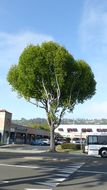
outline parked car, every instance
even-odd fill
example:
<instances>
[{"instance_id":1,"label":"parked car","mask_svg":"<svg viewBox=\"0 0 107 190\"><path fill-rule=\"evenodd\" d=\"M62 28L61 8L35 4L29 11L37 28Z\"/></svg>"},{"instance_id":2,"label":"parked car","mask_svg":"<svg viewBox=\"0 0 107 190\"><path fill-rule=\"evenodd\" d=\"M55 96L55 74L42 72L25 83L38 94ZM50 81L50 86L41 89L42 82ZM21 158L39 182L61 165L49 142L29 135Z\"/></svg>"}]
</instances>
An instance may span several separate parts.
<instances>
[{"instance_id":1,"label":"parked car","mask_svg":"<svg viewBox=\"0 0 107 190\"><path fill-rule=\"evenodd\" d=\"M36 139L31 142L31 145L36 145L40 146L45 145L50 145L50 140L48 139L43 138L45 139Z\"/></svg>"},{"instance_id":2,"label":"parked car","mask_svg":"<svg viewBox=\"0 0 107 190\"><path fill-rule=\"evenodd\" d=\"M81 144L81 140L76 140L71 142L74 144Z\"/></svg>"},{"instance_id":3,"label":"parked car","mask_svg":"<svg viewBox=\"0 0 107 190\"><path fill-rule=\"evenodd\" d=\"M66 141L62 139L59 139L55 141L56 146L57 145L60 145L66 143Z\"/></svg>"},{"instance_id":4,"label":"parked car","mask_svg":"<svg viewBox=\"0 0 107 190\"><path fill-rule=\"evenodd\" d=\"M36 140L32 140L31 145L42 145L43 144L41 140L42 139L34 139Z\"/></svg>"},{"instance_id":5,"label":"parked car","mask_svg":"<svg viewBox=\"0 0 107 190\"><path fill-rule=\"evenodd\" d=\"M41 139L44 145L50 145L50 139L44 139L46 138L42 139Z\"/></svg>"},{"instance_id":6,"label":"parked car","mask_svg":"<svg viewBox=\"0 0 107 190\"><path fill-rule=\"evenodd\" d=\"M85 140L85 139L74 138L71 142L70 140L71 143L76 144L84 144Z\"/></svg>"}]
</instances>

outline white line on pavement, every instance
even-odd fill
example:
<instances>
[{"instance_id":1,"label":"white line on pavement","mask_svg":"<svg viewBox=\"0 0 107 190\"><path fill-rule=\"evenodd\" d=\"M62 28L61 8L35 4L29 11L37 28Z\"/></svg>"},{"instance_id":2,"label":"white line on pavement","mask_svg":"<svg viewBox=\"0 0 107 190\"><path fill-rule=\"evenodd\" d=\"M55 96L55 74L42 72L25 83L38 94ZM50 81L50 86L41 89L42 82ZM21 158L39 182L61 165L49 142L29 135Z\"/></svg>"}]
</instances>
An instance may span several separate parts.
<instances>
[{"instance_id":1,"label":"white line on pavement","mask_svg":"<svg viewBox=\"0 0 107 190\"><path fill-rule=\"evenodd\" d=\"M32 175L32 178L28 179L30 178L25 179L27 178L23 179L10 179L10 181L1 181L0 184L5 183L11 183L20 182L18 183L22 182L23 182L23 183L27 181L28 182L30 180L35 180L35 176L33 177Z\"/></svg>"},{"instance_id":2,"label":"white line on pavement","mask_svg":"<svg viewBox=\"0 0 107 190\"><path fill-rule=\"evenodd\" d=\"M69 174L63 173L57 173L59 174L54 174L54 176L58 176L67 177L69 176Z\"/></svg>"},{"instance_id":3,"label":"white line on pavement","mask_svg":"<svg viewBox=\"0 0 107 190\"><path fill-rule=\"evenodd\" d=\"M93 173L98 174L107 174L107 172L94 171L90 171L89 169L89 171L83 170L77 170L77 172L86 173L91 173L95 174Z\"/></svg>"},{"instance_id":4,"label":"white line on pavement","mask_svg":"<svg viewBox=\"0 0 107 190\"><path fill-rule=\"evenodd\" d=\"M0 181L0 184L7 183L9 183L9 181Z\"/></svg>"},{"instance_id":5,"label":"white line on pavement","mask_svg":"<svg viewBox=\"0 0 107 190\"><path fill-rule=\"evenodd\" d=\"M50 187L55 187L61 183L53 183L55 182L52 183L47 181L45 182L37 182L38 184L43 185L52 186Z\"/></svg>"},{"instance_id":6,"label":"white line on pavement","mask_svg":"<svg viewBox=\"0 0 107 190\"><path fill-rule=\"evenodd\" d=\"M24 190L53 190L51 189L32 189L27 188L27 189Z\"/></svg>"},{"instance_id":7,"label":"white line on pavement","mask_svg":"<svg viewBox=\"0 0 107 190\"><path fill-rule=\"evenodd\" d=\"M78 170L76 169L74 170L60 170L60 172L68 174L71 174L75 172L76 171Z\"/></svg>"},{"instance_id":8,"label":"white line on pavement","mask_svg":"<svg viewBox=\"0 0 107 190\"><path fill-rule=\"evenodd\" d=\"M22 165L17 165L5 164L0 164L0 166L15 167L19 168L23 168L33 169L37 168L35 169L40 168L36 166L32 166Z\"/></svg>"},{"instance_id":9,"label":"white line on pavement","mask_svg":"<svg viewBox=\"0 0 107 190\"><path fill-rule=\"evenodd\" d=\"M64 181L67 179L65 178L59 178L57 179L53 179L53 181L60 181L58 182Z\"/></svg>"}]
</instances>

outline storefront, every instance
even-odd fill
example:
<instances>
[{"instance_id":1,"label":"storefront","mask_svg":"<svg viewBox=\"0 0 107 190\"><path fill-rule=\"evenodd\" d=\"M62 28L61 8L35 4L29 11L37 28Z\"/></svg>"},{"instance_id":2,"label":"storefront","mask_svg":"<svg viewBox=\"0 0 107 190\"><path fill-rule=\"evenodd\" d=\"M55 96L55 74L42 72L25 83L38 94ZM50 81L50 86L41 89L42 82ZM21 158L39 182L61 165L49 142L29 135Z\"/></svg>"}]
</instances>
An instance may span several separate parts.
<instances>
[{"instance_id":1,"label":"storefront","mask_svg":"<svg viewBox=\"0 0 107 190\"><path fill-rule=\"evenodd\" d=\"M0 110L0 142L4 144L11 144L9 143L14 144L14 143L19 144L31 144L31 141L37 139L35 138L44 137L49 137L49 132L39 129L30 128L25 126L20 125L12 123L11 122L12 114L8 112L5 110Z\"/></svg>"}]
</instances>

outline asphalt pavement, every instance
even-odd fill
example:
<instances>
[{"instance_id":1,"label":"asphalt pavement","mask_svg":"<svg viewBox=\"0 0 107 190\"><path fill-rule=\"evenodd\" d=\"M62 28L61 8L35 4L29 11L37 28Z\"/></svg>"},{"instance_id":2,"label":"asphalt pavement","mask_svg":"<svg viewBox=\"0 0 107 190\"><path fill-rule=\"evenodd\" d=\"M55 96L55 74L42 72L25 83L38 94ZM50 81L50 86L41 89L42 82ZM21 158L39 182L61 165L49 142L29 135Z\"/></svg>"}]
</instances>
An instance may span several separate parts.
<instances>
[{"instance_id":1,"label":"asphalt pavement","mask_svg":"<svg viewBox=\"0 0 107 190\"><path fill-rule=\"evenodd\" d=\"M0 148L0 186L0 190L66 190L102 190L100 189L107 190L107 159L103 159L99 157L91 157L82 153L75 153L71 154L65 153L54 153L48 152L49 147L41 147L25 145L7 145Z\"/></svg>"},{"instance_id":2,"label":"asphalt pavement","mask_svg":"<svg viewBox=\"0 0 107 190\"><path fill-rule=\"evenodd\" d=\"M15 152L19 153L17 152L21 153L19 152L25 153L29 153L30 150L30 153L37 153L48 152L49 150L49 146L35 146L24 144L6 144L8 145L4 145L0 146L0 152Z\"/></svg>"},{"instance_id":3,"label":"asphalt pavement","mask_svg":"<svg viewBox=\"0 0 107 190\"><path fill-rule=\"evenodd\" d=\"M107 190L107 159L92 157L82 154L55 153L47 152L34 153L22 152L15 152L14 150L24 147L19 147L15 148L15 145L12 152L0 152L0 190L66 190L102 190L100 189ZM6 149L7 150L12 150L12 147L8 148L1 148L2 150ZM28 150L29 146L25 148Z\"/></svg>"}]
</instances>

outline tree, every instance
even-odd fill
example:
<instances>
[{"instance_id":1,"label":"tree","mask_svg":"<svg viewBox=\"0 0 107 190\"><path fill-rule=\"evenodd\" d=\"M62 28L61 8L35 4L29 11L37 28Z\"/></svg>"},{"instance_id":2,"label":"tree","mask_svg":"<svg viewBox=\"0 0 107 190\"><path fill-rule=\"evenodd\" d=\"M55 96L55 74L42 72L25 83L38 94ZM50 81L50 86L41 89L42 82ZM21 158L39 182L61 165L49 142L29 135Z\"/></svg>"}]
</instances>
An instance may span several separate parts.
<instances>
[{"instance_id":1,"label":"tree","mask_svg":"<svg viewBox=\"0 0 107 190\"><path fill-rule=\"evenodd\" d=\"M73 57L65 48L54 42L45 42L40 45L31 45L27 46L19 57L19 61L17 65L13 65L9 70L7 77L7 79L13 90L17 92L20 97L24 97L27 101L41 108L45 109L47 115L47 119L50 130L50 137L51 141L50 146L50 150L53 151L55 150L54 135L54 131L56 127L58 127L64 115L66 110L72 112L76 104L82 103L86 100L91 98L95 93L96 89L96 82L94 78L94 75L89 65L85 61L81 60L75 60Z\"/></svg>"}]
</instances>

